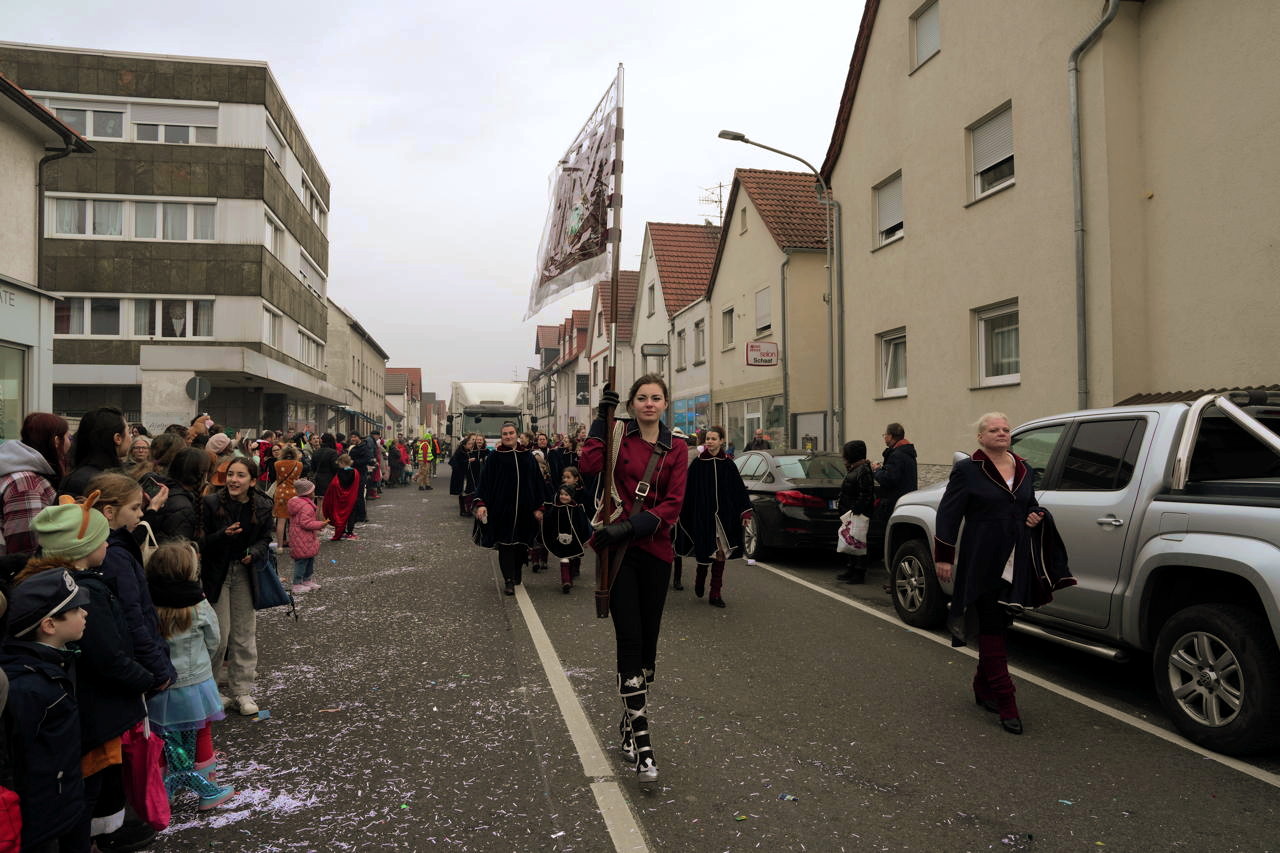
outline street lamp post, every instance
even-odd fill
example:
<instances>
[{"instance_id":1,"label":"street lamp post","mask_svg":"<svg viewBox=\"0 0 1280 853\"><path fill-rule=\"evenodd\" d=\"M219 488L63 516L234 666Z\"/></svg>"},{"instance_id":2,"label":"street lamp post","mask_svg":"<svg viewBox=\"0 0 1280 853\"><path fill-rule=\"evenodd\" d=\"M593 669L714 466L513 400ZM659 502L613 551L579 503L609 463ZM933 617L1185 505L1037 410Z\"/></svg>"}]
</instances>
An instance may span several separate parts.
<instances>
[{"instance_id":1,"label":"street lamp post","mask_svg":"<svg viewBox=\"0 0 1280 853\"><path fill-rule=\"evenodd\" d=\"M828 330L831 343L829 365L830 386L827 410L828 426L832 450L840 451L842 427L837 420L843 416L835 407L835 401L839 398L836 338L836 322L841 321L834 312L833 238L831 209L834 202L829 189L819 170L806 160L792 153L751 140L743 133L730 130L721 130L718 134L719 138L755 146L794 160L801 163L814 174L824 209L824 228L825 258L827 278L827 292L825 297L828 313ZM790 402L788 399L788 432L793 432L790 420ZM784 362L784 372L789 366L789 362Z\"/></svg>"}]
</instances>

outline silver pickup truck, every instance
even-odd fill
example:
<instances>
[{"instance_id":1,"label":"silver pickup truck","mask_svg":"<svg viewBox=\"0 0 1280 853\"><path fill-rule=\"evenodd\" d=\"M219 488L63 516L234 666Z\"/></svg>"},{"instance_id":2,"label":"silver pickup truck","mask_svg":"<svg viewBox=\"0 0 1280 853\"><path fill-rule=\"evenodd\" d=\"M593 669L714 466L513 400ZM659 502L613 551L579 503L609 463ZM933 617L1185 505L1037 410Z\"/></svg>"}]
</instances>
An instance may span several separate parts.
<instances>
[{"instance_id":1,"label":"silver pickup truck","mask_svg":"<svg viewBox=\"0 0 1280 853\"><path fill-rule=\"evenodd\" d=\"M1135 652L1151 655L1158 697L1178 729L1191 740L1227 755L1264 751L1280 746L1280 393L1249 391L1202 397L1192 402L1087 410L1038 419L1014 429L1012 450L1034 470L1037 500L1052 512L1079 585L1057 592L1052 604L1020 616L1014 627L1117 660ZM945 483L900 498L887 527L885 551L895 609L903 621L919 628L942 625L952 585L938 582L932 559L935 514Z\"/></svg>"}]
</instances>

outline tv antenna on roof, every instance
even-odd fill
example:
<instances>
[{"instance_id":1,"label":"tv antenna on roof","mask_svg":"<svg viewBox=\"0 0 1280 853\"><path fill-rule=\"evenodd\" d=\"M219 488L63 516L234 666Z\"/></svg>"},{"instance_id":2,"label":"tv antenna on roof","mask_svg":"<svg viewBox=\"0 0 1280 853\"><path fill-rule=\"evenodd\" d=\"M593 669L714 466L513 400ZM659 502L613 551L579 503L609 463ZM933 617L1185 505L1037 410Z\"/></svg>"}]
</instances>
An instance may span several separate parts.
<instances>
[{"instance_id":1,"label":"tv antenna on roof","mask_svg":"<svg viewBox=\"0 0 1280 853\"><path fill-rule=\"evenodd\" d=\"M707 224L721 225L723 219L724 197L725 190L729 189L730 185L720 183L707 188L702 188L702 194L698 199L700 204L707 207L714 206L716 211L714 222L707 218Z\"/></svg>"}]
</instances>

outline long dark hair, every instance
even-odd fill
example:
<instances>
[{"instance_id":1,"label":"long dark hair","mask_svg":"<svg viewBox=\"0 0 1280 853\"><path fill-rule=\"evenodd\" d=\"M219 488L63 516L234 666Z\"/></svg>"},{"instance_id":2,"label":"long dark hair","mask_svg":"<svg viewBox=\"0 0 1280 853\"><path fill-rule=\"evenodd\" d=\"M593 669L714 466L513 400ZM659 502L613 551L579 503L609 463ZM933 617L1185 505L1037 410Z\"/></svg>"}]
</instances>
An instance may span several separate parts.
<instances>
[{"instance_id":1,"label":"long dark hair","mask_svg":"<svg viewBox=\"0 0 1280 853\"><path fill-rule=\"evenodd\" d=\"M20 434L22 442L38 452L48 463L53 472L49 480L56 491L66 473L66 461L65 457L66 435L69 430L69 424L65 419L55 414L44 412L34 412L27 415L22 424ZM57 448L56 437L62 437L62 449Z\"/></svg>"},{"instance_id":2,"label":"long dark hair","mask_svg":"<svg viewBox=\"0 0 1280 853\"><path fill-rule=\"evenodd\" d=\"M73 449L72 468L78 468L87 464L106 469L120 467L120 461L114 437L118 434L128 436L129 429L121 409L107 406L89 411L81 420L75 438Z\"/></svg>"},{"instance_id":3,"label":"long dark hair","mask_svg":"<svg viewBox=\"0 0 1280 853\"><path fill-rule=\"evenodd\" d=\"M321 435L321 442L322 446L336 450L336 443L334 435L327 432Z\"/></svg>"},{"instance_id":4,"label":"long dark hair","mask_svg":"<svg viewBox=\"0 0 1280 853\"><path fill-rule=\"evenodd\" d=\"M174 456L167 469L168 476L183 487L198 494L203 490L211 463L211 458L208 451L190 446L181 450Z\"/></svg>"}]
</instances>

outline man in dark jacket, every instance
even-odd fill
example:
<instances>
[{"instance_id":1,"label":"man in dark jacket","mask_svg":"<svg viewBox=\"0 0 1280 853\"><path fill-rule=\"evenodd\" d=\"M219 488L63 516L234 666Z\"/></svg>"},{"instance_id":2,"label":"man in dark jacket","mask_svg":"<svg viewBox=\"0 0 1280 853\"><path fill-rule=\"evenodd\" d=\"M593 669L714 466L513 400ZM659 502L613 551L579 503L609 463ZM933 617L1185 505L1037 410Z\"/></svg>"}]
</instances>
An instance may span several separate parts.
<instances>
[{"instance_id":1,"label":"man in dark jacket","mask_svg":"<svg viewBox=\"0 0 1280 853\"><path fill-rule=\"evenodd\" d=\"M895 422L888 424L883 435L885 446L882 463L874 466L874 476L877 487L878 500L869 526L868 539L868 555L882 555L887 523L899 498L918 488L916 448L905 437L905 430L901 424Z\"/></svg>"}]
</instances>

